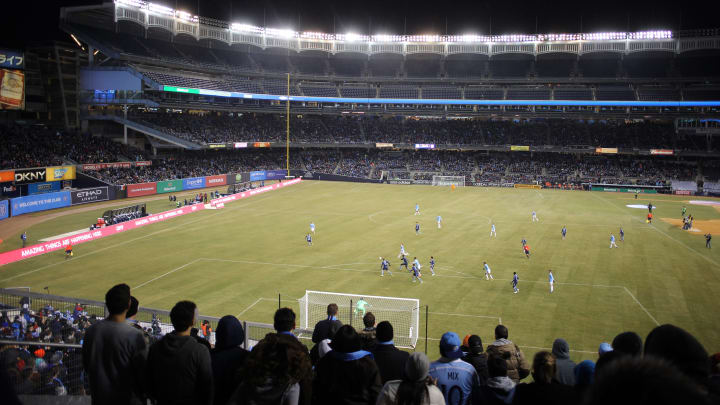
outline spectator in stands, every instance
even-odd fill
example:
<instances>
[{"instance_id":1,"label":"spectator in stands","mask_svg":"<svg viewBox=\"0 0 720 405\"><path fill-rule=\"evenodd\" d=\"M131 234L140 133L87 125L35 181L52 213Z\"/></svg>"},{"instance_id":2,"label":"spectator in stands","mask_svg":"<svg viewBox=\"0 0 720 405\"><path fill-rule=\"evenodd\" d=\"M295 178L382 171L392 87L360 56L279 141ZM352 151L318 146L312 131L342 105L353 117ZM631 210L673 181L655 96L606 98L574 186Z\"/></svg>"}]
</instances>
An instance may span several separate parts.
<instances>
[{"instance_id":1,"label":"spectator in stands","mask_svg":"<svg viewBox=\"0 0 720 405\"><path fill-rule=\"evenodd\" d=\"M332 303L327 306L327 319L317 322L314 328L312 338L312 342L316 344L325 339L331 339L336 331L342 326L342 322L339 321L337 317L338 307L336 303Z\"/></svg>"},{"instance_id":2,"label":"spectator in stands","mask_svg":"<svg viewBox=\"0 0 720 405\"><path fill-rule=\"evenodd\" d=\"M306 346L299 341L292 332L296 327L296 316L292 309L288 308L280 308L275 312L274 319L274 327L276 331L276 337L280 345L278 350L287 350L289 358L298 359L302 358L309 361L309 354ZM301 362L295 361L289 364L297 368L290 371L292 375L299 377L300 395L299 404L303 405L307 405L311 404L312 394L312 371L304 366L305 360Z\"/></svg>"},{"instance_id":3,"label":"spectator in stands","mask_svg":"<svg viewBox=\"0 0 720 405\"><path fill-rule=\"evenodd\" d=\"M443 390L443 394L447 403L462 405L469 404L473 395L477 395L480 385L479 377L473 366L461 360L463 354L460 348L461 342L457 334L453 332L446 332L441 338L439 346L441 358L431 364L429 372L430 376L436 379L438 384L442 387L447 387L447 391ZM459 398L455 397L459 394Z\"/></svg>"},{"instance_id":4,"label":"spectator in stands","mask_svg":"<svg viewBox=\"0 0 720 405\"><path fill-rule=\"evenodd\" d=\"M513 404L573 404L575 401L575 393L572 387L557 382L556 375L556 359L552 354L546 351L539 351L534 357L532 368L533 383L521 383L516 386L513 400Z\"/></svg>"},{"instance_id":5,"label":"spectator in stands","mask_svg":"<svg viewBox=\"0 0 720 405\"><path fill-rule=\"evenodd\" d=\"M270 333L257 344L250 353L240 373L241 383L228 403L232 405L247 404L257 405L265 404L297 405L301 403L302 388L301 384L312 372L307 353L297 349L292 341L281 334Z\"/></svg>"},{"instance_id":6,"label":"spectator in stands","mask_svg":"<svg viewBox=\"0 0 720 405\"><path fill-rule=\"evenodd\" d=\"M499 353L488 355L488 370L489 378L486 385L481 386L475 398L477 404L490 405L503 405L511 403L513 399L514 391L516 384L512 379L508 377L507 361ZM507 352L503 353L507 357Z\"/></svg>"},{"instance_id":7,"label":"spectator in stands","mask_svg":"<svg viewBox=\"0 0 720 405\"><path fill-rule=\"evenodd\" d=\"M362 342L362 349L372 351L376 343L376 336L375 317L372 312L368 312L363 316L363 320L364 328L360 333L360 337Z\"/></svg>"},{"instance_id":8,"label":"spectator in stands","mask_svg":"<svg viewBox=\"0 0 720 405\"><path fill-rule=\"evenodd\" d=\"M214 403L217 405L223 405L227 403L239 382L236 377L238 373L242 368L247 358L249 352L241 347L245 342L245 333L241 323L235 316L230 315L226 315L219 320L215 334L216 339L215 348L210 352L212 370L214 385Z\"/></svg>"},{"instance_id":9,"label":"spectator in stands","mask_svg":"<svg viewBox=\"0 0 720 405\"><path fill-rule=\"evenodd\" d=\"M507 359L507 375L516 383L528 376L530 372L529 365L523 353L517 345L508 339L508 329L503 325L498 325L495 329L495 341L486 347L488 355L497 354L502 358ZM507 352L508 356L502 354Z\"/></svg>"},{"instance_id":10,"label":"spectator in stands","mask_svg":"<svg viewBox=\"0 0 720 405\"><path fill-rule=\"evenodd\" d=\"M641 337L635 332L628 331L620 334L615 337L612 342L612 347L613 351L622 353L633 356L642 356L643 345Z\"/></svg>"},{"instance_id":11,"label":"spectator in stands","mask_svg":"<svg viewBox=\"0 0 720 405\"><path fill-rule=\"evenodd\" d=\"M709 404L707 396L694 380L689 378L666 361L651 356L643 357L621 356L623 357L609 364L607 368L597 373L595 382L585 396L584 405L628 404L643 405Z\"/></svg>"},{"instance_id":12,"label":"spectator in stands","mask_svg":"<svg viewBox=\"0 0 720 405\"><path fill-rule=\"evenodd\" d=\"M714 353L710 358L711 367L710 378L710 382L712 386L720 386L720 353Z\"/></svg>"},{"instance_id":13,"label":"spectator in stands","mask_svg":"<svg viewBox=\"0 0 720 405\"><path fill-rule=\"evenodd\" d=\"M590 360L584 360L577 364L574 370L575 382L576 398L582 398L585 394L585 393L593 383L594 379L595 369L595 363Z\"/></svg>"},{"instance_id":14,"label":"spectator in stands","mask_svg":"<svg viewBox=\"0 0 720 405\"><path fill-rule=\"evenodd\" d=\"M313 405L338 404L356 405L365 404L371 405L375 404L382 386L379 370L370 352L362 350L360 337L352 326L346 325L340 328L333 338L331 345L332 351L325 355L317 364L313 390Z\"/></svg>"},{"instance_id":15,"label":"spectator in stands","mask_svg":"<svg viewBox=\"0 0 720 405\"><path fill-rule=\"evenodd\" d=\"M700 386L702 390L710 395L715 403L720 402L720 387L711 383L710 376L710 359L706 350L696 338L681 328L668 324L657 327L650 332L645 341L644 356L655 356L666 360L683 374Z\"/></svg>"},{"instance_id":16,"label":"spectator in stands","mask_svg":"<svg viewBox=\"0 0 720 405\"><path fill-rule=\"evenodd\" d=\"M87 329L84 337L82 351L83 367L89 378L90 393L93 404L140 404L145 401L142 388L147 348L146 343L141 332L126 323L126 314L131 303L130 287L126 284L119 284L114 286L105 294L105 301L109 315L106 319L96 323Z\"/></svg>"},{"instance_id":17,"label":"spectator in stands","mask_svg":"<svg viewBox=\"0 0 720 405\"><path fill-rule=\"evenodd\" d=\"M489 376L487 366L487 356L484 352L481 338L476 335L472 335L467 338L466 342L463 346L467 349L467 354L461 358L462 360L472 365L475 369L479 377L480 385L485 385Z\"/></svg>"},{"instance_id":18,"label":"spectator in stands","mask_svg":"<svg viewBox=\"0 0 720 405\"><path fill-rule=\"evenodd\" d=\"M410 356L405 366L405 371L402 380L393 380L386 383L380 393L377 401L377 405L446 405L445 398L440 390L429 376L429 361L426 355L421 352L414 352Z\"/></svg>"},{"instance_id":19,"label":"spectator in stands","mask_svg":"<svg viewBox=\"0 0 720 405\"><path fill-rule=\"evenodd\" d=\"M174 331L166 335L150 347L148 357L147 382L149 397L159 405L168 404L213 404L213 385L211 363L209 350L190 335L197 316L197 307L195 303L188 301L180 301L172 308L170 316Z\"/></svg>"},{"instance_id":20,"label":"spectator in stands","mask_svg":"<svg viewBox=\"0 0 720 405\"><path fill-rule=\"evenodd\" d=\"M409 354L396 348L393 341L394 335L393 327L389 321L382 321L377 325L376 332L376 344L372 352L376 363L380 372L381 380L383 384L391 380L399 380L403 378L403 373L405 369L405 364L408 359Z\"/></svg>"},{"instance_id":21,"label":"spectator in stands","mask_svg":"<svg viewBox=\"0 0 720 405\"><path fill-rule=\"evenodd\" d=\"M559 383L572 386L575 385L575 380L574 371L576 364L569 358L569 345L564 339L558 338L553 342L552 353L555 359L555 380Z\"/></svg>"}]
</instances>

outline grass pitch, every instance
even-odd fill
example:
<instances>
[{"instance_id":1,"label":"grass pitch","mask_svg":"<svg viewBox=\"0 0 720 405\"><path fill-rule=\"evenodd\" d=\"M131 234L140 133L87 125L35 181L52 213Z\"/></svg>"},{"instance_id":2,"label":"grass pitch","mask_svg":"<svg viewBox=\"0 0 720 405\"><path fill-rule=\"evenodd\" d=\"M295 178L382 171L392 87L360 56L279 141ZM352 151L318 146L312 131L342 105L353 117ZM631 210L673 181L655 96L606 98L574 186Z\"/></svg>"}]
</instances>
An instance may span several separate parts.
<instances>
[{"instance_id":1,"label":"grass pitch","mask_svg":"<svg viewBox=\"0 0 720 405\"><path fill-rule=\"evenodd\" d=\"M521 346L529 358L537 350L551 347L554 338L563 337L569 342L574 360L595 359L598 345L623 331L634 330L644 337L657 324L673 323L694 333L711 353L720 351L720 328L717 324L720 302L714 295L720 285L720 257L717 250L705 249L703 235L683 231L659 218L680 218L683 204L699 220L720 219L720 214L714 207L687 205L687 197L643 196L634 201L632 194L546 190L525 190L465 187L452 191L447 187L382 185L305 181L300 184L228 204L225 209L196 213L75 247L75 258L65 261L61 251L0 267L0 287L27 286L38 292L47 285L54 294L102 300L107 288L122 281L131 285L142 306L168 309L181 298L196 301L203 315L233 314L244 320L271 323L280 293L285 305L298 309L296 300L307 290L416 298L429 307L429 356L437 357L437 339L446 331L480 335L486 344L492 341L493 330L498 321L508 326L511 339ZM37 239L82 228L98 216L94 211L55 218L29 230ZM398 253L401 242L423 265L424 284L412 283L410 275L399 269ZM646 209L628 208L627 204L647 204L650 200L656 207L654 224L645 224ZM391 258L393 276L380 277L378 256ZM312 248L303 240L311 221L318 227ZM172 208L168 201L149 203L150 213ZM510 281L514 270L520 275L520 292L513 295ZM550 295L546 270L552 269L558 283ZM485 281L482 262L490 264L495 280ZM531 259L527 259L520 248L523 237L531 247ZM430 276L428 261L431 254L437 261L435 277ZM610 232L617 236L619 248L609 249ZM497 238L489 238L491 222L497 225ZM443 216L443 229L436 229L436 215ZM619 242L619 226L625 229L625 242ZM568 226L567 239L561 240L562 225ZM415 221L421 223L421 235L415 235ZM531 222L531 211L537 211L539 222ZM415 203L420 205L421 215L413 216ZM416 350L425 350L422 337ZM421 337L426 325L421 315Z\"/></svg>"}]
</instances>

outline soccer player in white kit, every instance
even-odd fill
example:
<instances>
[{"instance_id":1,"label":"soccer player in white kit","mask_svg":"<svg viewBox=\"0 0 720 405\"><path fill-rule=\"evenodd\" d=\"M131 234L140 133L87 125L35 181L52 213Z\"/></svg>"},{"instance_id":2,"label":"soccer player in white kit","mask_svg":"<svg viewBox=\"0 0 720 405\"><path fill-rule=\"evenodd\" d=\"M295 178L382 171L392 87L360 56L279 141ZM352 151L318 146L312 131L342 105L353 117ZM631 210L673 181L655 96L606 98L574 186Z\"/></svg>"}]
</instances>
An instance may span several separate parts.
<instances>
[{"instance_id":1,"label":"soccer player in white kit","mask_svg":"<svg viewBox=\"0 0 720 405\"><path fill-rule=\"evenodd\" d=\"M538 219L535 211L532 211L532 222L537 222L535 221L539 222L539 219Z\"/></svg>"},{"instance_id":2,"label":"soccer player in white kit","mask_svg":"<svg viewBox=\"0 0 720 405\"><path fill-rule=\"evenodd\" d=\"M494 279L491 273L491 270L489 266L486 262L483 262L485 272L486 280L489 280Z\"/></svg>"},{"instance_id":3,"label":"soccer player in white kit","mask_svg":"<svg viewBox=\"0 0 720 405\"><path fill-rule=\"evenodd\" d=\"M554 283L555 281L554 276L552 272L552 270L548 270L548 276L550 289L550 293L553 293L554 289Z\"/></svg>"},{"instance_id":4,"label":"soccer player in white kit","mask_svg":"<svg viewBox=\"0 0 720 405\"><path fill-rule=\"evenodd\" d=\"M610 248L614 248L612 247L618 248L618 246L617 246L614 234L611 234L610 239Z\"/></svg>"},{"instance_id":5,"label":"soccer player in white kit","mask_svg":"<svg viewBox=\"0 0 720 405\"><path fill-rule=\"evenodd\" d=\"M496 233L496 229L495 224L492 224L491 226L490 237L497 237Z\"/></svg>"},{"instance_id":6,"label":"soccer player in white kit","mask_svg":"<svg viewBox=\"0 0 720 405\"><path fill-rule=\"evenodd\" d=\"M438 230L439 229L443 228L442 227L442 218L439 214L436 219L437 221Z\"/></svg>"},{"instance_id":7,"label":"soccer player in white kit","mask_svg":"<svg viewBox=\"0 0 720 405\"><path fill-rule=\"evenodd\" d=\"M409 254L405 251L404 244L401 243L400 252L398 256L398 258L401 258L402 256L406 256Z\"/></svg>"},{"instance_id":8,"label":"soccer player in white kit","mask_svg":"<svg viewBox=\"0 0 720 405\"><path fill-rule=\"evenodd\" d=\"M413 215L420 215L420 209L419 204L416 204L415 209L415 214Z\"/></svg>"},{"instance_id":9,"label":"soccer player in white kit","mask_svg":"<svg viewBox=\"0 0 720 405\"><path fill-rule=\"evenodd\" d=\"M315 226L314 222L311 222L310 227L311 232L314 234L315 234Z\"/></svg>"}]
</instances>

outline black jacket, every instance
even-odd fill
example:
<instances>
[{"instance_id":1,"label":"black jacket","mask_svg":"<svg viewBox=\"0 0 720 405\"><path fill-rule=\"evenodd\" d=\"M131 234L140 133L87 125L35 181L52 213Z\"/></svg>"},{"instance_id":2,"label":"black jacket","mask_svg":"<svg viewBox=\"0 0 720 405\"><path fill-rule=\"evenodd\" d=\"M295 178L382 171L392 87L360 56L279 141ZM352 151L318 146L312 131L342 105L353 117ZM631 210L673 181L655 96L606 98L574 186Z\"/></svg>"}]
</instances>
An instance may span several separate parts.
<instances>
[{"instance_id":1,"label":"black jacket","mask_svg":"<svg viewBox=\"0 0 720 405\"><path fill-rule=\"evenodd\" d=\"M487 355L484 353L474 353L470 352L462 358L462 360L472 365L475 369L478 375L480 381L480 385L485 385L489 377L487 362Z\"/></svg>"},{"instance_id":2,"label":"black jacket","mask_svg":"<svg viewBox=\"0 0 720 405\"><path fill-rule=\"evenodd\" d=\"M515 388L515 392L513 400L513 404L546 405L569 405L581 402L577 397L574 389L567 385L559 383L553 381L551 384L542 384L535 382L527 384L525 383L518 384Z\"/></svg>"},{"instance_id":3,"label":"black jacket","mask_svg":"<svg viewBox=\"0 0 720 405\"><path fill-rule=\"evenodd\" d=\"M245 362L250 352L238 346L244 343L244 332L240 323L235 317L229 316L225 316L219 322L216 331L216 342L215 349L210 351L213 378L214 382L214 403L217 405L225 405L240 382L237 376L238 372Z\"/></svg>"},{"instance_id":4,"label":"black jacket","mask_svg":"<svg viewBox=\"0 0 720 405\"><path fill-rule=\"evenodd\" d=\"M331 339L335 333L343 324L338 320L325 319L327 320L318 321L314 328L312 338L312 342L316 344L325 339Z\"/></svg>"},{"instance_id":5,"label":"black jacket","mask_svg":"<svg viewBox=\"0 0 720 405\"><path fill-rule=\"evenodd\" d=\"M371 355L355 360L344 361L336 357L332 350L320 360L316 368L316 376L313 382L313 405L375 405L378 396L383 386L377 366Z\"/></svg>"},{"instance_id":6,"label":"black jacket","mask_svg":"<svg viewBox=\"0 0 720 405\"><path fill-rule=\"evenodd\" d=\"M373 353L375 362L376 363L380 373L382 383L384 384L388 381L393 380L398 380L403 378L406 363L409 357L409 353L398 349L393 345L377 344L371 352Z\"/></svg>"},{"instance_id":7,"label":"black jacket","mask_svg":"<svg viewBox=\"0 0 720 405\"><path fill-rule=\"evenodd\" d=\"M209 405L213 403L213 387L210 354L207 348L191 336L179 336L171 332L150 347L147 364L147 375L148 393L151 398L157 401L158 405L170 404L177 405L183 404L194 405L204 404Z\"/></svg>"}]
</instances>

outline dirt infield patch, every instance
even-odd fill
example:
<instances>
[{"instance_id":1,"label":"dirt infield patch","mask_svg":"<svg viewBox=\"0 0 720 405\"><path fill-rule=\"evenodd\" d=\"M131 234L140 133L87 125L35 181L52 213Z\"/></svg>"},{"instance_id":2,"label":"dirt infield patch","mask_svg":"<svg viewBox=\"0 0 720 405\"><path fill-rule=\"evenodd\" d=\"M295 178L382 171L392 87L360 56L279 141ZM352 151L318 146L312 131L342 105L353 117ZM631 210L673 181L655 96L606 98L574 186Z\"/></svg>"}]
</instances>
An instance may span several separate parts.
<instances>
[{"instance_id":1,"label":"dirt infield patch","mask_svg":"<svg viewBox=\"0 0 720 405\"><path fill-rule=\"evenodd\" d=\"M698 235L703 235L706 233L716 234L720 234L720 220L716 219L712 220L697 220L693 221L693 228L689 231L693 234ZM661 220L672 225L677 227L681 229L683 225L682 219L666 218L661 218Z\"/></svg>"}]
</instances>

